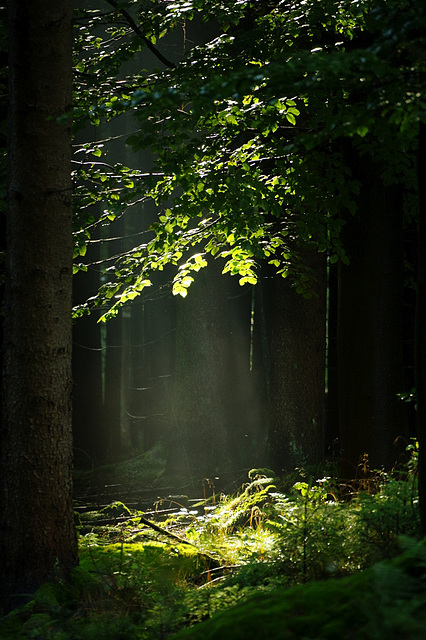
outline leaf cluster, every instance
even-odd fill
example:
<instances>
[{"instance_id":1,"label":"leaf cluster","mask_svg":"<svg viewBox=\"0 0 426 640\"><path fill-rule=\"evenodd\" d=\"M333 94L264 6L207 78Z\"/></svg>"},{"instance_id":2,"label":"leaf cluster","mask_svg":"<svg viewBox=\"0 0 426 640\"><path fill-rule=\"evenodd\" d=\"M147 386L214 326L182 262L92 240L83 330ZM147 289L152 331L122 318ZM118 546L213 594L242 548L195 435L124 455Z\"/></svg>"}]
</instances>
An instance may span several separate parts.
<instances>
[{"instance_id":1,"label":"leaf cluster","mask_svg":"<svg viewBox=\"0 0 426 640\"><path fill-rule=\"evenodd\" d=\"M83 145L79 150L83 159L76 168L76 205L79 212L91 210L96 203L107 204L103 214L80 225L75 252L82 254L90 225L107 223L133 206L151 200L158 209L158 222L150 226L148 239L116 259L108 272L108 280L95 304L108 304L105 319L115 314L120 306L143 292L153 272L174 264L173 294L185 296L196 272L207 265L209 256L224 260L224 271L239 277L241 284L257 282L257 266L265 260L274 266L279 274L290 277L302 295L311 295L312 283L303 268L299 247L306 246L330 253L331 261L348 261L339 235L347 217L356 213L356 197L360 186L352 175L345 140L360 153L369 155L382 164L385 181L412 183L415 142L419 120L424 118L424 12L414 3L403 0L388 2L329 0L320 3L284 2L261 3L217 1L177 0L171 3L111 3L111 12L92 11L78 17L76 53L76 124L89 120L95 127L127 114L135 118L135 130L126 141L135 150L150 150L155 160L154 170L146 173L122 166L106 166L102 145ZM128 61L146 48L156 47L175 30L189 24L211 24L214 20L217 37L193 45L183 57L158 70L122 75Z\"/></svg>"}]
</instances>

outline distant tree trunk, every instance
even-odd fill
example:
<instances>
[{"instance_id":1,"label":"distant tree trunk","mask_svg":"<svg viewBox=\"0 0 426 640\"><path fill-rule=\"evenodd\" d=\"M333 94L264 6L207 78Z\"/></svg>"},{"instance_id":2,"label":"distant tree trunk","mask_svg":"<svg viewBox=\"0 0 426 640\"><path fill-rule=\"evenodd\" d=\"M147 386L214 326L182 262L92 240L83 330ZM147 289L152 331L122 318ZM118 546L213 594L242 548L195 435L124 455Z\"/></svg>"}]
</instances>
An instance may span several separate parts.
<instances>
[{"instance_id":1,"label":"distant tree trunk","mask_svg":"<svg viewBox=\"0 0 426 640\"><path fill-rule=\"evenodd\" d=\"M402 191L400 185L384 186L381 176L381 166L365 157L352 159L354 174L362 184L356 215L348 221L344 229L344 244L350 260L349 266L341 264L339 270L338 359L339 397L339 422L342 478L353 478L360 474L359 464L366 453L370 468L392 468L406 444L407 430L405 408L396 394L404 390L402 346L403 255L402 250ZM400 437L399 449L396 443Z\"/></svg>"},{"instance_id":2,"label":"distant tree trunk","mask_svg":"<svg viewBox=\"0 0 426 640\"><path fill-rule=\"evenodd\" d=\"M143 302L143 335L138 336L142 346L142 359L139 365L141 371L140 375L143 388L141 401L146 417L143 427L143 449L148 450L159 442L164 442L167 427L170 423L171 385L175 353L176 323L176 298L170 295L170 286L166 284L169 276L166 272L156 273L153 279L153 287L148 290Z\"/></svg>"},{"instance_id":3,"label":"distant tree trunk","mask_svg":"<svg viewBox=\"0 0 426 640\"><path fill-rule=\"evenodd\" d=\"M140 301L137 301L123 311L123 320L126 325L126 336L127 340L123 345L125 356L123 364L124 384L123 400L124 420L127 425L128 439L127 437L128 450L131 455L136 455L144 450L144 440L147 417L150 411L144 397L144 391L149 385L146 374L144 359L145 325L144 308Z\"/></svg>"},{"instance_id":4,"label":"distant tree trunk","mask_svg":"<svg viewBox=\"0 0 426 640\"><path fill-rule=\"evenodd\" d=\"M176 365L174 373L174 386L171 427L172 433L169 463L170 470L196 480L211 477L227 467L231 456L227 441L228 391L227 376L229 369L228 362L226 285L219 263L213 263L197 274L186 299L177 301L178 313L176 343Z\"/></svg>"},{"instance_id":5,"label":"distant tree trunk","mask_svg":"<svg viewBox=\"0 0 426 640\"><path fill-rule=\"evenodd\" d=\"M0 251L5 253L6 247L6 218L4 212L0 212ZM0 309L4 309L4 302L5 288L4 284L5 280L5 265L3 259L0 263ZM3 346L4 342L3 337L3 318L0 311L0 380L3 380ZM3 390L0 383L0 421L3 414ZM1 425L0 427L0 456L1 454Z\"/></svg>"},{"instance_id":6,"label":"distant tree trunk","mask_svg":"<svg viewBox=\"0 0 426 640\"><path fill-rule=\"evenodd\" d=\"M1 595L7 609L51 577L66 577L77 561L77 549L72 500L71 356L72 240L70 122L58 123L56 119L72 109L72 0L61 0L51 3L40 0L10 0L10 71L9 156L10 163L7 222L7 268L4 343L4 406L1 439L1 523L0 531Z\"/></svg>"},{"instance_id":7,"label":"distant tree trunk","mask_svg":"<svg viewBox=\"0 0 426 640\"><path fill-rule=\"evenodd\" d=\"M240 286L237 277L228 278L223 283L229 287L227 291L228 323L228 340L229 368L228 375L230 387L228 391L230 397L229 408L229 431L228 436L235 469L251 466L261 466L261 445L262 425L261 404L262 400L259 387L255 383L256 377L253 372L253 336L254 318L252 306L254 288L250 285Z\"/></svg>"},{"instance_id":8,"label":"distant tree trunk","mask_svg":"<svg viewBox=\"0 0 426 640\"><path fill-rule=\"evenodd\" d=\"M72 413L73 421L74 459L75 467L86 468L100 463L105 460L107 445L107 440L102 419L102 369L101 328L94 314L77 319L73 327L73 345L72 362L73 384L73 409ZM99 274L89 268L88 273L77 273L73 279L73 296L74 304L83 303L87 298L95 293L99 287Z\"/></svg>"},{"instance_id":9,"label":"distant tree trunk","mask_svg":"<svg viewBox=\"0 0 426 640\"><path fill-rule=\"evenodd\" d=\"M131 307L127 306L120 312L121 330L121 365L120 369L121 375L121 407L120 430L121 449L122 453L125 457L130 457L135 453L134 448L136 441L135 435L136 431L136 414L139 413L132 398L133 377L134 353L132 342L137 313Z\"/></svg>"},{"instance_id":10,"label":"distant tree trunk","mask_svg":"<svg viewBox=\"0 0 426 640\"><path fill-rule=\"evenodd\" d=\"M270 344L268 326L269 315L268 310L268 303L273 304L270 293L272 289L269 278L275 278L276 274L263 266L260 273L260 277L255 287L254 294L254 322L252 336L252 387L255 391L255 402L257 403L260 421L259 440L257 448L257 460L254 465L266 467L269 463L268 456L268 441L270 429L270 377L271 371Z\"/></svg>"},{"instance_id":11,"label":"distant tree trunk","mask_svg":"<svg viewBox=\"0 0 426 640\"><path fill-rule=\"evenodd\" d=\"M0 133L0 180L4 183L6 179L6 167L5 167L7 152L7 139L6 134L7 112L8 108L7 101L7 79L3 77L0 81L0 91L3 97L0 101L0 124L1 128ZM6 222L4 197L0 196L0 256L4 256L6 248ZM0 309L3 309L4 300L5 266L3 257L0 257ZM2 364L3 329L3 320L1 310L0 313L0 380L2 376L1 370ZM7 51L0 51L0 64L2 68L6 68L8 63L8 56ZM0 420L2 415L2 391L0 386Z\"/></svg>"},{"instance_id":12,"label":"distant tree trunk","mask_svg":"<svg viewBox=\"0 0 426 640\"><path fill-rule=\"evenodd\" d=\"M419 495L421 526L422 534L426 536L426 333L425 329L426 325L426 124L420 123L418 162L419 210L417 244L418 252L418 264L416 310L415 351L415 366L416 400L417 407L416 416L417 436L419 444Z\"/></svg>"},{"instance_id":13,"label":"distant tree trunk","mask_svg":"<svg viewBox=\"0 0 426 640\"><path fill-rule=\"evenodd\" d=\"M339 427L338 392L337 347L337 329L338 307L338 265L335 263L329 265L328 272L328 319L327 371L326 415L325 434L326 456L338 454Z\"/></svg>"},{"instance_id":14,"label":"distant tree trunk","mask_svg":"<svg viewBox=\"0 0 426 640\"><path fill-rule=\"evenodd\" d=\"M291 471L297 466L315 463L323 459L324 451L325 370L325 351L326 271L325 254L306 251L302 254L306 264L313 268L316 276L315 295L308 299L297 293L288 280L278 277L274 278L272 291L269 292L269 320L270 344L269 352L271 368L270 387L270 418L269 447L271 464L276 471Z\"/></svg>"},{"instance_id":15,"label":"distant tree trunk","mask_svg":"<svg viewBox=\"0 0 426 640\"><path fill-rule=\"evenodd\" d=\"M103 420L105 439L107 448L106 453L106 458L111 461L117 460L120 456L122 452L121 430L122 408L121 400L122 364L122 314L109 320L104 329L104 340L101 345L104 350L104 365Z\"/></svg>"}]
</instances>

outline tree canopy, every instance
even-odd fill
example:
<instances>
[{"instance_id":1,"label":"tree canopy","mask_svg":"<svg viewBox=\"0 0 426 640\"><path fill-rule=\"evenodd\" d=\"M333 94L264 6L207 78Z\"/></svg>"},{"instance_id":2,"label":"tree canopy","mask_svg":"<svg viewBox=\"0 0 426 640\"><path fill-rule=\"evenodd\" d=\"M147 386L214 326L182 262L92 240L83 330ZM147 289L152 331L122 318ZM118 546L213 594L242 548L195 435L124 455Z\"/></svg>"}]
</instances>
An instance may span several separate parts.
<instances>
[{"instance_id":1,"label":"tree canopy","mask_svg":"<svg viewBox=\"0 0 426 640\"><path fill-rule=\"evenodd\" d=\"M424 190L426 102L424 95L426 13L420 0L271 0L263 4L248 0L93 0L88 8L74 10L74 105L71 109L71 6L64 0L59 21L47 9L31 20L31 11L12 2L9 63L11 83L9 150L10 163L4 357L3 494L2 518L7 532L2 543L11 593L29 590L44 579L57 561L65 577L77 559L71 503L70 345L71 263L71 218L69 170L70 122L74 121L74 273L87 270L92 259L103 265L100 291L75 309L76 317L99 307L106 321L153 283L157 271L169 270L173 295L185 297L198 272L213 261L242 284L256 284L263 265L290 281L296 292L309 299L322 272L320 330L325 327L325 260L317 272L307 256L326 253L330 264L351 265L345 232L355 218L364 228L363 242L374 219L374 235L353 280L359 285L358 309L382 287L381 314L372 303L359 326L363 338L375 323L370 356L362 390L351 383L362 376L347 356L343 364L355 374L343 378L353 392L345 409L365 405L352 424L340 418L341 434L350 431L359 441L348 440L355 468L363 451L384 449L383 441L399 437L405 421L396 416L393 432L389 426L400 378L392 375L403 370L398 356L402 324L395 320L377 347L383 316L392 314L396 297L402 298L404 272L390 257L395 237L402 231L400 198L403 194L405 223L418 222L418 292L416 361L421 519L426 532L426 488L424 426L426 350L423 337L425 268ZM91 242L111 242L111 225L131 209L144 215L129 249L91 257ZM371 268L368 259L380 245L377 267L393 262L375 288L363 289ZM325 363L317 358L322 375L305 374L306 356L297 355L302 377L315 379L322 409ZM345 338L352 343L355 363L367 352L369 341L354 341L348 321ZM291 413L279 406L277 439L287 447L293 444L281 427ZM190 322L180 347L189 354L194 344ZM110 161L109 148L123 144L123 163ZM293 312L291 321L298 329L294 344L309 332ZM319 436L321 428L309 407L307 422ZM148 150L153 161L141 168L139 150ZM218 316L223 316L207 280L203 293L208 291ZM307 402L306 385L289 394ZM394 298L388 294L394 272L399 276ZM282 297L277 313L292 307L291 299ZM225 358L211 377L222 382ZM292 358L275 348L278 366ZM144 212L146 203L154 203L155 220ZM290 335L285 324L279 324L279 339ZM45 60L51 73L65 82L48 81ZM205 337L217 357L218 351L208 331ZM28 61L28 32L35 51ZM399 342L394 352L387 348L395 335ZM368 429L378 437L366 443L364 437ZM68 15L63 37L57 26ZM44 45L50 28L57 39ZM228 329L216 322L217 333L224 335ZM112 136L113 122L125 123ZM191 361L186 368L201 379ZM200 350L197 360L212 360ZM59 188L45 187L59 178ZM23 558L27 577L20 576ZM203 419L211 435L216 430Z\"/></svg>"},{"instance_id":2,"label":"tree canopy","mask_svg":"<svg viewBox=\"0 0 426 640\"><path fill-rule=\"evenodd\" d=\"M76 311L82 313L92 305L109 303L104 319L114 315L122 304L138 296L149 283L153 272L175 264L173 293L185 296L196 272L207 264L210 255L224 259L223 270L239 277L241 283L256 283L258 262L266 260L283 276L290 276L299 292L309 297L311 275L299 257L299 248L306 244L330 253L330 261L348 261L339 235L347 217L355 214L359 184L346 160L348 147L379 162L384 181L404 183L411 216L415 207L415 153L418 128L426 113L422 85L424 73L424 20L415 3L402 0L384 1L268 2L154 2L144 5L136 1L110 2L112 13L95 10L79 17L77 34L75 115L77 126L88 117L94 126L128 113L134 116L135 131L125 140L134 150L150 148L155 158L154 168L148 171L107 163L107 141L82 145L76 158L76 196L81 211L89 211L92 204L103 200L105 208L100 218L79 222L76 254L84 254L92 225L117 218L129 207L150 199L158 206L158 221L150 226L145 241L115 261L97 299ZM180 28L189 33L192 24L205 44L186 43L185 54L174 57L160 53L171 32ZM124 64L145 46L155 54L159 69L126 76Z\"/></svg>"}]
</instances>

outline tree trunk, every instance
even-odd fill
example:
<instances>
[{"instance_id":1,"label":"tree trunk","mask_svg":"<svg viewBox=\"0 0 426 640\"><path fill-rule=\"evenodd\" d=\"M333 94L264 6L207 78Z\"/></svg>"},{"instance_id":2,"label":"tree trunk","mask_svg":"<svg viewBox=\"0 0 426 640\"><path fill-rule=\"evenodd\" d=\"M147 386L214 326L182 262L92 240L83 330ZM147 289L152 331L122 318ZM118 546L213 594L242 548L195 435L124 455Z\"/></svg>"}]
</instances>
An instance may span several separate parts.
<instances>
[{"instance_id":1,"label":"tree trunk","mask_svg":"<svg viewBox=\"0 0 426 640\"><path fill-rule=\"evenodd\" d=\"M328 285L327 336L328 338L327 343L326 412L325 438L326 456L334 456L338 451L339 429L338 390L337 344L338 292L338 265L335 263L329 265L328 272Z\"/></svg>"},{"instance_id":2,"label":"tree trunk","mask_svg":"<svg viewBox=\"0 0 426 640\"><path fill-rule=\"evenodd\" d=\"M306 264L313 268L316 276L315 295L308 299L297 293L287 280L279 277L274 278L272 296L269 301L270 361L271 367L270 390L271 405L270 418L269 445L271 464L277 472L291 471L298 466L315 463L323 459L324 448L325 371L326 283L325 254L304 251L303 256Z\"/></svg>"},{"instance_id":3,"label":"tree trunk","mask_svg":"<svg viewBox=\"0 0 426 640\"><path fill-rule=\"evenodd\" d=\"M249 467L262 466L262 445L265 441L264 432L264 422L262 412L262 391L259 378L254 370L253 361L254 339L254 327L257 320L255 316L254 299L255 289L250 285L240 286L237 277L227 277L224 284L228 286L228 319L229 387L228 392L230 397L229 410L229 423L231 427L228 434L235 469L245 469Z\"/></svg>"},{"instance_id":4,"label":"tree trunk","mask_svg":"<svg viewBox=\"0 0 426 640\"><path fill-rule=\"evenodd\" d=\"M170 423L171 382L174 364L176 329L176 298L170 295L170 287L167 283L168 271L155 274L153 285L143 300L143 335L139 335L139 340L143 342L142 359L139 365L141 369L141 380L143 388L141 401L146 417L143 427L143 449L148 450L160 441L164 443L167 427Z\"/></svg>"},{"instance_id":5,"label":"tree trunk","mask_svg":"<svg viewBox=\"0 0 426 640\"><path fill-rule=\"evenodd\" d=\"M177 301L178 313L176 343L176 365L174 373L174 387L171 424L172 428L171 439L172 445L169 461L170 470L188 477L194 481L213 476L228 466L230 455L227 444L228 386L227 315L226 282L216 261L198 273L186 299Z\"/></svg>"},{"instance_id":6,"label":"tree trunk","mask_svg":"<svg viewBox=\"0 0 426 640\"><path fill-rule=\"evenodd\" d=\"M103 330L103 337L102 346L104 355L103 368L104 383L103 396L103 417L104 435L106 442L106 460L113 461L119 459L122 452L121 427L122 415L121 389L122 377L122 316L120 315L108 321Z\"/></svg>"},{"instance_id":7,"label":"tree trunk","mask_svg":"<svg viewBox=\"0 0 426 640\"><path fill-rule=\"evenodd\" d=\"M74 463L77 468L90 468L105 461L106 456L107 442L102 416L102 367L101 328L94 314L77 319L73 327L72 372L73 376L73 402L72 407L74 454ZM89 267L88 273L77 273L73 279L73 298L74 304L82 303L99 288L99 274Z\"/></svg>"},{"instance_id":8,"label":"tree trunk","mask_svg":"<svg viewBox=\"0 0 426 640\"><path fill-rule=\"evenodd\" d=\"M57 119L71 109L72 93L72 1L64 0L48 3L42 0L10 0L10 70L9 157L10 164L7 224L7 268L4 343L4 405L2 431L1 488L1 540L0 544L1 588L5 609L18 603L47 579L55 576L66 577L77 561L77 549L72 500L71 357L72 252L71 167L70 121L58 123Z\"/></svg>"},{"instance_id":9,"label":"tree trunk","mask_svg":"<svg viewBox=\"0 0 426 640\"><path fill-rule=\"evenodd\" d=\"M402 344L403 257L402 248L402 191L400 185L384 186L381 176L381 166L366 158L354 158L353 169L362 185L356 215L348 221L344 229L344 244L350 260L349 266L341 264L339 268L338 360L339 396L339 422L342 478L356 478L361 471L360 465L364 456L368 455L368 466L372 469L384 467L389 470L398 459L398 455L406 446L407 430L405 407L396 395L404 390Z\"/></svg>"},{"instance_id":10,"label":"tree trunk","mask_svg":"<svg viewBox=\"0 0 426 640\"><path fill-rule=\"evenodd\" d=\"M426 325L426 181L426 124L420 123L418 162L419 208L417 246L418 250L418 262L415 335L415 374L417 407L416 416L417 436L419 444L419 493L421 528L422 534L426 536L426 333L425 329Z\"/></svg>"}]
</instances>

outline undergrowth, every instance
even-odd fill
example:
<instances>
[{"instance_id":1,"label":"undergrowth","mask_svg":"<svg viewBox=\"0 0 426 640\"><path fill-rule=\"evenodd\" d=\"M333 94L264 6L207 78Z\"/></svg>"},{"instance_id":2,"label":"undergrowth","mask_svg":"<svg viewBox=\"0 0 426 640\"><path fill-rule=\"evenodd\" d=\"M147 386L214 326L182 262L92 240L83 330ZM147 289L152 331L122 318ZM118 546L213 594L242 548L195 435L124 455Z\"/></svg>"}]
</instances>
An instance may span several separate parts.
<instances>
[{"instance_id":1,"label":"undergrowth","mask_svg":"<svg viewBox=\"0 0 426 640\"><path fill-rule=\"evenodd\" d=\"M406 470L397 474L372 473L368 482L343 488L331 478L315 479L302 472L288 489L288 479L280 480L264 469L250 472L248 482L236 496L221 495L175 512L172 516L147 520L143 514L117 502L95 513L81 514L79 522L80 565L74 570L71 583L46 583L28 604L0 620L0 638L15 640L33 638L55 640L163 639L172 636L200 638L311 638L397 638L388 628L391 623L403 638L419 638L412 617L425 621L426 593L425 581L426 547L418 542L419 528L415 454ZM288 629L284 635L277 635L284 615ZM353 620L352 610L356 610L358 623Z\"/></svg>"},{"instance_id":2,"label":"undergrowth","mask_svg":"<svg viewBox=\"0 0 426 640\"><path fill-rule=\"evenodd\" d=\"M132 458L111 464L107 464L87 470L74 470L74 485L79 491L83 491L92 486L98 486L104 483L141 487L155 487L165 471L166 461L166 456L162 447L159 445L150 450L140 454Z\"/></svg>"}]
</instances>

